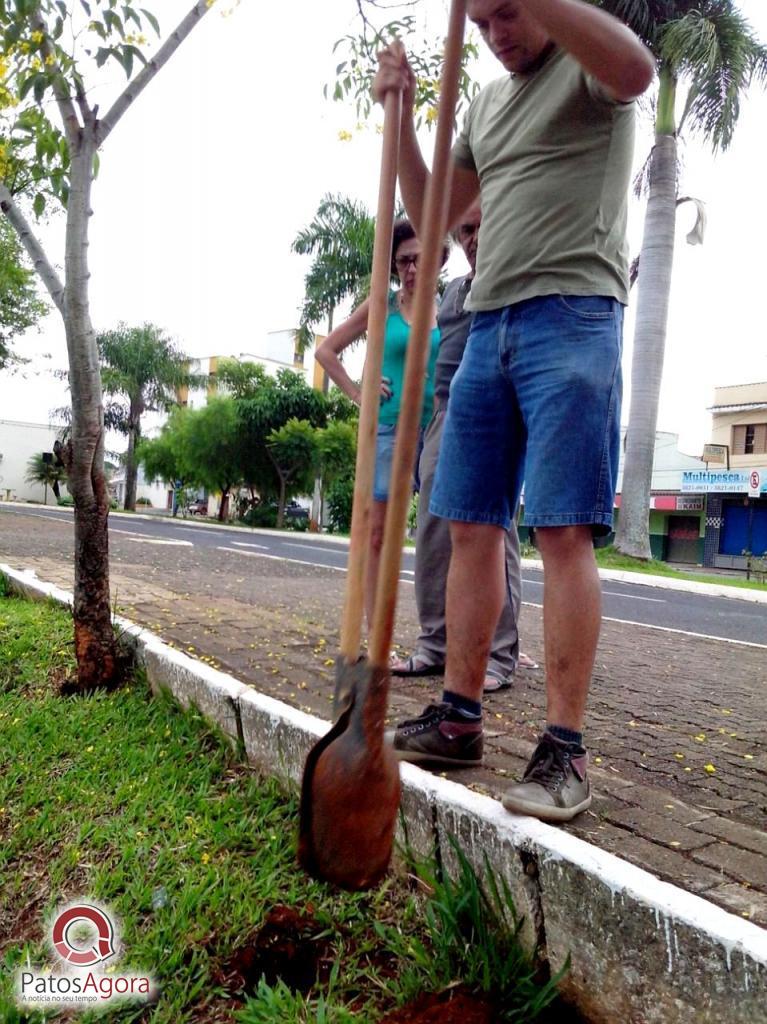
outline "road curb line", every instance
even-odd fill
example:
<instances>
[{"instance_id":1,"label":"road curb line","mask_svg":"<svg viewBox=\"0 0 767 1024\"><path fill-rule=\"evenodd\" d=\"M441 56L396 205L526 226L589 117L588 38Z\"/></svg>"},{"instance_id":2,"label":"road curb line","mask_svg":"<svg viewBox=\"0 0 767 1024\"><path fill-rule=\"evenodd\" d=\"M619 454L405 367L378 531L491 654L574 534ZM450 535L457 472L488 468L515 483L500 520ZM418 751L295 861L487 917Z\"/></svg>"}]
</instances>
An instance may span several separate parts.
<instances>
[{"instance_id":1,"label":"road curb line","mask_svg":"<svg viewBox=\"0 0 767 1024\"><path fill-rule=\"evenodd\" d=\"M522 938L557 971L570 955L571 967L561 985L564 996L574 1002L590 1024L690 1024L763 1024L767 1019L767 931L566 832L536 820L508 814L496 800L403 763L400 841L407 839L416 854L429 855L437 847L448 871L455 866L448 836L456 836L471 864L482 874L486 862L507 881L519 912L526 917ZM153 691L168 690L184 707L195 706L236 746L241 744L250 766L294 789L300 780L306 752L330 724L266 695L172 648L151 631L118 617L115 624L134 642L138 661L145 666ZM71 608L72 595L25 572L0 564L10 589L32 599L50 599Z\"/></svg>"}]
</instances>

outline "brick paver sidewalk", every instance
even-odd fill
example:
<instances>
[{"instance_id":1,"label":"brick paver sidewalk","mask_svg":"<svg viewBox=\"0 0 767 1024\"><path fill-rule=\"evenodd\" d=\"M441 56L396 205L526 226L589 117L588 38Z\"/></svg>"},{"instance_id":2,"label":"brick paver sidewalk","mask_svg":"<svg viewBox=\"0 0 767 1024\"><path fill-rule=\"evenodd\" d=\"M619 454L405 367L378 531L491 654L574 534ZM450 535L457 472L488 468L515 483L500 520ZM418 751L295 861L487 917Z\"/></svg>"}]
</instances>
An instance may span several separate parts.
<instances>
[{"instance_id":1,"label":"brick paver sidewalk","mask_svg":"<svg viewBox=\"0 0 767 1024\"><path fill-rule=\"evenodd\" d=\"M592 808L566 827L575 834L763 926L767 926L767 651L610 621L603 626L586 726L595 796ZM134 547L124 554L113 540L112 595L122 613L153 630L180 649L280 699L328 719L344 581L342 573L216 551L214 568L190 568L185 549ZM486 766L449 774L474 789L500 795L507 779L521 774L545 715L543 670L519 672L514 688L486 699ZM4 516L0 533L0 560L19 568L34 568L40 577L71 591L73 570L60 554L61 541L54 536L30 540L19 520ZM439 694L441 679L393 680L391 721L412 715ZM521 623L524 649L542 662L541 612L525 605ZM412 587L402 586L397 638L405 649L417 632Z\"/></svg>"}]
</instances>

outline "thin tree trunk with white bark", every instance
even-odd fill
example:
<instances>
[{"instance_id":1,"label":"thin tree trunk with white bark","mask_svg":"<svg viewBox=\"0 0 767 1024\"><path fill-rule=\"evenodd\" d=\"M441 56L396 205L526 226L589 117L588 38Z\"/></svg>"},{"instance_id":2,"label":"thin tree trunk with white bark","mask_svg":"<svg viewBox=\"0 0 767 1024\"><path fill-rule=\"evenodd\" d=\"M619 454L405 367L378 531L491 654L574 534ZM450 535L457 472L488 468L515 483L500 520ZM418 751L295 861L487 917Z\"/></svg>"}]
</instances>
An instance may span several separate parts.
<instances>
[{"instance_id":1,"label":"thin tree trunk with white bark","mask_svg":"<svg viewBox=\"0 0 767 1024\"><path fill-rule=\"evenodd\" d=\"M88 226L95 145L85 129L81 136L78 152L72 154L70 194L67 211L66 249L66 329L72 399L72 430L67 453L68 487L75 500L75 578L73 611L78 672L77 689L82 692L101 686L109 687L117 683L117 647L111 619L108 552L108 526L109 498L104 466L104 421L99 352L89 310Z\"/></svg>"}]
</instances>

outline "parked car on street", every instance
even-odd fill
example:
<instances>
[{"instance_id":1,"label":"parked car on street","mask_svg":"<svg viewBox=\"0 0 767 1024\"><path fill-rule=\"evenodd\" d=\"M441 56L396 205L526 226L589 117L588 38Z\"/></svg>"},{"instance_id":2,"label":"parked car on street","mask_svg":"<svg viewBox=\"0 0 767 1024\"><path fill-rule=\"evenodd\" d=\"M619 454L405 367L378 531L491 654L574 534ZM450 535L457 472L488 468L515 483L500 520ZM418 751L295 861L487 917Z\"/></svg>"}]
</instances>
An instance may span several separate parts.
<instances>
[{"instance_id":1,"label":"parked car on street","mask_svg":"<svg viewBox=\"0 0 767 1024\"><path fill-rule=\"evenodd\" d=\"M309 519L309 510L293 500L291 500L286 504L284 512L285 518L296 519Z\"/></svg>"},{"instance_id":2,"label":"parked car on street","mask_svg":"<svg viewBox=\"0 0 767 1024\"><path fill-rule=\"evenodd\" d=\"M203 498L195 499L187 505L186 510L187 514L207 516L208 514L208 500Z\"/></svg>"}]
</instances>

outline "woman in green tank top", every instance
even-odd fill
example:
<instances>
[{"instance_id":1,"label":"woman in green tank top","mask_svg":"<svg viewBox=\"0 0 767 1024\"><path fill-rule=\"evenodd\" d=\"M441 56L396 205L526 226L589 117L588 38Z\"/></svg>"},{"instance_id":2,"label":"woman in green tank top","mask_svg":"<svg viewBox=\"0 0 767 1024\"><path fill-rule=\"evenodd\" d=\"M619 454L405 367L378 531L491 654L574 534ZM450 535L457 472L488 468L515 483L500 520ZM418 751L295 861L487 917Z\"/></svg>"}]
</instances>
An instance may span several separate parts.
<instances>
[{"instance_id":1,"label":"woman in green tank top","mask_svg":"<svg viewBox=\"0 0 767 1024\"><path fill-rule=\"evenodd\" d=\"M371 543L366 584L366 613L371 620L383 533L396 429L403 389L405 363L409 338L418 262L422 247L409 220L395 222L393 239L392 278L399 281L400 289L391 293L385 334L373 501L371 521ZM366 300L322 341L315 353L316 359L339 388L359 405L361 395L360 385L351 379L339 358L342 351L365 334L367 327L369 301ZM430 340L430 348L421 419L421 430L425 428L432 416L434 401L434 373L440 337L436 322L436 303L435 299ZM447 247L443 253L446 261L448 253Z\"/></svg>"}]
</instances>

